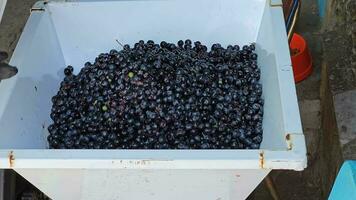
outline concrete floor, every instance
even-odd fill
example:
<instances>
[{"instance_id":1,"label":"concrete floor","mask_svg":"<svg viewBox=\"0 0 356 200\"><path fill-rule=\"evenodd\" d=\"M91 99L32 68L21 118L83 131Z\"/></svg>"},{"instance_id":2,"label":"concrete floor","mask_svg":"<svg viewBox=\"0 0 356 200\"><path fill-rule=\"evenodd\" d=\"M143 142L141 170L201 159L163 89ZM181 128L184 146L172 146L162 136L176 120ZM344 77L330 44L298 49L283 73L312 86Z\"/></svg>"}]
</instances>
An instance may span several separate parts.
<instances>
[{"instance_id":1,"label":"concrete floor","mask_svg":"<svg viewBox=\"0 0 356 200\"><path fill-rule=\"evenodd\" d=\"M297 91L304 133L306 138L308 153L308 168L302 172L288 171L273 171L271 175L275 181L281 199L296 200L324 199L327 195L320 185L325 184L322 171L324 163L320 154L323 149L322 136L323 134L321 120L321 87L321 74L325 43L331 40L324 39L326 34L322 29L318 15L317 0L311 0L307 1L303 1L300 19L296 31L302 35L307 41L313 57L313 64L314 70L312 75L307 79L297 85ZM31 6L38 0L8 0L8 4L5 11L3 19L0 25L0 50L5 50L11 55L16 45L24 25L29 15ZM262 182L259 187L250 195L249 199L264 200L272 199L269 195L264 184ZM341 97L335 101L341 103L346 99ZM354 146L349 148L351 152L356 152ZM355 127L347 127L346 130L354 130ZM339 71L334 73L338 75ZM343 125L340 126L344 130Z\"/></svg>"}]
</instances>

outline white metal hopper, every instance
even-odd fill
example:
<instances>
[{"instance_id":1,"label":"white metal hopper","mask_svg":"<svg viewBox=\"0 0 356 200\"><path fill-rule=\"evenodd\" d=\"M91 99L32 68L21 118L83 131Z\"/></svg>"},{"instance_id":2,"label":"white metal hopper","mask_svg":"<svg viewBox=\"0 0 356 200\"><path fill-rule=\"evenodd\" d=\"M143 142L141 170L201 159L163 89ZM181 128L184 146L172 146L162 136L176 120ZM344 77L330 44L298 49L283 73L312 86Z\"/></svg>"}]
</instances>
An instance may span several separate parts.
<instances>
[{"instance_id":1,"label":"white metal hopper","mask_svg":"<svg viewBox=\"0 0 356 200\"><path fill-rule=\"evenodd\" d=\"M183 199L222 200L246 198L272 169L303 170L306 166L306 149L301 124L282 10L280 1L265 0L159 0L85 1L62 1L38 2L33 9L19 41L10 63L18 67L20 72L13 78L0 83L0 168L12 168L36 186L54 200L95 200L112 199L179 200ZM260 150L49 150L46 138L48 134L47 128L50 123L51 97L56 94L63 76L63 70L66 65L74 65L76 74L87 60L92 61L99 53L106 52L113 48L121 49L115 40L132 45L140 39L159 41L164 40L172 42L187 38L199 40L208 45L219 42L223 45L256 43L262 75L263 93L265 102L263 127L264 137Z\"/></svg>"}]
</instances>

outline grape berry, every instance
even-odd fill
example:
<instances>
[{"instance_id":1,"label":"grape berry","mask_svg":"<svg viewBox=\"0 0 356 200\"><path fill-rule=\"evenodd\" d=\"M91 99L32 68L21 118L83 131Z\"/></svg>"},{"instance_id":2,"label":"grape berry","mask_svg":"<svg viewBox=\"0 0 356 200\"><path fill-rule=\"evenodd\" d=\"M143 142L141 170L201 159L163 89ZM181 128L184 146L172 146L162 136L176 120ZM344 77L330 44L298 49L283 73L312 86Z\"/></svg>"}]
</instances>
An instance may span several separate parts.
<instances>
[{"instance_id":1,"label":"grape berry","mask_svg":"<svg viewBox=\"0 0 356 200\"><path fill-rule=\"evenodd\" d=\"M213 44L210 51L199 41L193 43L189 40L177 42L177 45L163 41L159 45L150 40L145 43L142 39L132 47L125 45L121 51L112 50L108 53L99 54L94 63L87 62L77 75L73 73L73 67L69 66L64 69L65 79L61 82L59 92L52 98L53 106L51 112L53 123L48 128L49 133L48 140L50 148L61 149L258 149L262 140L262 126L263 110L262 87L259 82L260 76L260 70L257 64L257 56L254 44L246 45L241 48L237 45L224 48L219 44Z\"/></svg>"}]
</instances>

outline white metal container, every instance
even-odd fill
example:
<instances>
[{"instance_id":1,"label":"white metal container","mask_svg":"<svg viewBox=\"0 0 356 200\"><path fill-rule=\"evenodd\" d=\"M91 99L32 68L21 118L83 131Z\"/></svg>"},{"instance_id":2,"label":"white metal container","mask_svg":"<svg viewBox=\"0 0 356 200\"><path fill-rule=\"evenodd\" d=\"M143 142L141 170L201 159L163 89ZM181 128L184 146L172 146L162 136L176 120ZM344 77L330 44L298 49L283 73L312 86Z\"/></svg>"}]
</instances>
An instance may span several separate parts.
<instances>
[{"instance_id":1,"label":"white metal container","mask_svg":"<svg viewBox=\"0 0 356 200\"><path fill-rule=\"evenodd\" d=\"M134 200L138 199L153 200L197 199L212 200L245 199L266 175L273 169L282 169L303 170L306 166L306 150L301 125L286 33L280 1L260 0L125 0L121 1L62 1L38 2L34 7L10 63L19 67L18 76L0 83L0 168L12 168L52 198L56 200L100 200L113 199ZM49 150L46 138L48 134L47 128L50 122L51 97L56 94L60 82L63 78L63 70L66 65L73 65L77 73L85 62L94 59L100 52L107 52L113 48L121 49L116 41L131 44L141 39L159 41L174 41L187 38L199 40L208 45L218 42L225 46L229 44L246 44L256 41L262 75L263 93L265 101L263 126L264 136L260 150Z\"/></svg>"}]
</instances>

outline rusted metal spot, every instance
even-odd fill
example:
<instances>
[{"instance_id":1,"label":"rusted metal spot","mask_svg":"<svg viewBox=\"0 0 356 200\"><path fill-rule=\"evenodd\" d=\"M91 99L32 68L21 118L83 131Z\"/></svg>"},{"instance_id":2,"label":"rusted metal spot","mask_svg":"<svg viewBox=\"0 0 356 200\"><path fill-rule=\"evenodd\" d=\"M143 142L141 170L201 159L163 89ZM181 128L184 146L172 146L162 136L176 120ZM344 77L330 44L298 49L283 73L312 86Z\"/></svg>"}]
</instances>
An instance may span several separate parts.
<instances>
[{"instance_id":1,"label":"rusted metal spot","mask_svg":"<svg viewBox=\"0 0 356 200\"><path fill-rule=\"evenodd\" d=\"M10 151L8 158L9 156L9 164L11 168L14 167L15 158L13 152L14 151Z\"/></svg>"},{"instance_id":2,"label":"rusted metal spot","mask_svg":"<svg viewBox=\"0 0 356 200\"><path fill-rule=\"evenodd\" d=\"M287 134L286 135L287 149L290 150L292 150L293 145L292 142L292 138L290 134L289 133Z\"/></svg>"},{"instance_id":3,"label":"rusted metal spot","mask_svg":"<svg viewBox=\"0 0 356 200\"><path fill-rule=\"evenodd\" d=\"M261 169L264 169L264 152L263 151L259 153L259 164Z\"/></svg>"}]
</instances>

